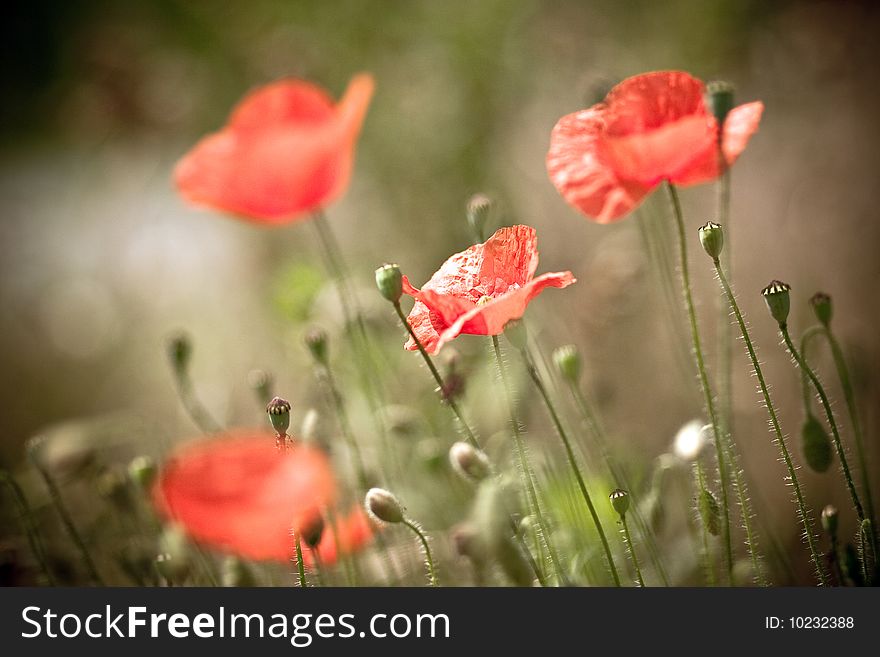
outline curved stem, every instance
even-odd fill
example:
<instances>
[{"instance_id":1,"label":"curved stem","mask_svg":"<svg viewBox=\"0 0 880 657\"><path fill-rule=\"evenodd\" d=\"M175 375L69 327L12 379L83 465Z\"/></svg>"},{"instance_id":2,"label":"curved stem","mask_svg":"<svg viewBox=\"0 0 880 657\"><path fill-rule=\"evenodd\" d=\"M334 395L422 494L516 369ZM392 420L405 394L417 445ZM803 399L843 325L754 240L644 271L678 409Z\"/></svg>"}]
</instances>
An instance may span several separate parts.
<instances>
[{"instance_id":1,"label":"curved stem","mask_svg":"<svg viewBox=\"0 0 880 657\"><path fill-rule=\"evenodd\" d=\"M418 536L425 554L425 564L428 572L429 582L430 586L436 587L439 586L435 571L433 558L427 538L419 525L413 521L405 518L402 522Z\"/></svg>"},{"instance_id":2,"label":"curved stem","mask_svg":"<svg viewBox=\"0 0 880 657\"><path fill-rule=\"evenodd\" d=\"M645 587L645 583L640 568L634 545L631 538L625 516L621 516L622 529L624 541L630 554L637 577L637 581L640 587Z\"/></svg>"},{"instance_id":3,"label":"curved stem","mask_svg":"<svg viewBox=\"0 0 880 657\"><path fill-rule=\"evenodd\" d=\"M717 258L715 258L714 263L716 274L725 294L729 305L735 316L737 322L751 362L753 371L757 377L761 394L769 416L771 426L784 461L786 465L795 494L800 517L814 566L821 584L827 585L828 581L817 545L797 474L773 403L758 359L744 319L734 294L728 282Z\"/></svg>"},{"instance_id":4,"label":"curved stem","mask_svg":"<svg viewBox=\"0 0 880 657\"><path fill-rule=\"evenodd\" d=\"M19 511L21 520L26 532L31 550L44 575L49 586L56 586L56 581L49 567L44 545L36 525L32 511L23 490L11 474L4 469L0 469L0 480L6 483L12 494Z\"/></svg>"},{"instance_id":5,"label":"curved stem","mask_svg":"<svg viewBox=\"0 0 880 657\"><path fill-rule=\"evenodd\" d=\"M513 398L513 393L504 363L499 341L497 336L491 336L496 363L505 393L517 456L519 461L519 469L526 492L531 514L535 517L537 524L536 532L540 542L547 551L552 565L561 583L566 581L560 560L550 536L548 525L542 511L533 472L527 455L520 425L517 415Z\"/></svg>"},{"instance_id":6,"label":"curved stem","mask_svg":"<svg viewBox=\"0 0 880 657\"><path fill-rule=\"evenodd\" d=\"M721 491L722 538L724 550L726 571L729 581L732 580L733 562L733 551L731 537L729 501L728 497L729 477L727 462L713 396L707 374L691 289L687 251L687 242L682 211L676 188L667 181L666 186L672 206L678 237L681 284L687 312L693 346L693 354L704 398L704 403L713 432L713 438L718 466ZM744 520L749 514L743 509Z\"/></svg>"},{"instance_id":7,"label":"curved stem","mask_svg":"<svg viewBox=\"0 0 880 657\"><path fill-rule=\"evenodd\" d=\"M447 388L440 374L426 350L406 318L398 301L393 304L400 321L407 329L410 336L416 345L424 361L428 367L438 386L440 393L457 418L467 440L475 447L480 448L479 442L466 421L456 401L450 397L444 394Z\"/></svg>"},{"instance_id":8,"label":"curved stem","mask_svg":"<svg viewBox=\"0 0 880 657\"><path fill-rule=\"evenodd\" d=\"M806 362L809 362L808 354L810 345L813 339L823 333L824 327L820 325L816 325L806 330L801 336L800 347L800 352ZM801 384L804 407L807 417L813 416L812 409L812 405L813 397L810 390L810 380L805 370L800 369Z\"/></svg>"},{"instance_id":9,"label":"curved stem","mask_svg":"<svg viewBox=\"0 0 880 657\"><path fill-rule=\"evenodd\" d=\"M221 431L222 427L213 417L195 393L194 386L187 370L176 366L172 368L175 376L176 387L180 401L193 422L203 433L216 433Z\"/></svg>"},{"instance_id":10,"label":"curved stem","mask_svg":"<svg viewBox=\"0 0 880 657\"><path fill-rule=\"evenodd\" d=\"M539 392L550 415L556 431L563 443L567 457L600 538L612 577L616 586L621 586L620 580L605 533L585 483L573 449L567 433L562 423L549 394L529 354L525 349L521 351L529 375Z\"/></svg>"}]
</instances>

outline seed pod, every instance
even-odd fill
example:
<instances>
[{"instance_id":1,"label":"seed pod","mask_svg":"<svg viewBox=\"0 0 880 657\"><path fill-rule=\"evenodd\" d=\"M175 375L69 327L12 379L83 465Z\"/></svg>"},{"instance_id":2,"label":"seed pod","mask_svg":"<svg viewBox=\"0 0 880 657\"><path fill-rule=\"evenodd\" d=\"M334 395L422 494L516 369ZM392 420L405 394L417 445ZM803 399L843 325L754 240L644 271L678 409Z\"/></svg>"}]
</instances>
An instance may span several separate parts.
<instances>
[{"instance_id":1,"label":"seed pod","mask_svg":"<svg viewBox=\"0 0 880 657\"><path fill-rule=\"evenodd\" d=\"M701 244L706 252L713 260L717 260L722 252L724 241L724 233L721 225L713 222L709 221L699 229L699 236Z\"/></svg>"},{"instance_id":2,"label":"seed pod","mask_svg":"<svg viewBox=\"0 0 880 657\"><path fill-rule=\"evenodd\" d=\"M611 504L616 513L622 518L624 518L626 513L629 509L630 503L629 495L627 491L618 488L611 492L609 496Z\"/></svg>"},{"instance_id":3,"label":"seed pod","mask_svg":"<svg viewBox=\"0 0 880 657\"><path fill-rule=\"evenodd\" d=\"M268 404L266 409L273 427L279 436L285 436L290 425L290 414L291 406L289 402L281 398L276 396Z\"/></svg>"},{"instance_id":4,"label":"seed pod","mask_svg":"<svg viewBox=\"0 0 880 657\"><path fill-rule=\"evenodd\" d=\"M734 108L734 88L732 84L728 82L719 80L709 82L706 87L705 102L710 112L714 115L719 126L723 125L729 113Z\"/></svg>"},{"instance_id":5,"label":"seed pod","mask_svg":"<svg viewBox=\"0 0 880 657\"><path fill-rule=\"evenodd\" d=\"M248 375L248 383L256 395L257 399L264 400L273 396L271 392L273 384L273 376L268 372L261 369L252 369Z\"/></svg>"},{"instance_id":6,"label":"seed pod","mask_svg":"<svg viewBox=\"0 0 880 657\"><path fill-rule=\"evenodd\" d=\"M701 520L708 533L714 536L718 536L720 529L720 512L719 505L713 493L706 488L700 490L698 497L698 509Z\"/></svg>"},{"instance_id":7,"label":"seed pod","mask_svg":"<svg viewBox=\"0 0 880 657\"><path fill-rule=\"evenodd\" d=\"M817 319L822 325L828 328L833 316L833 307L831 297L826 293L818 292L810 298L810 304Z\"/></svg>"},{"instance_id":8,"label":"seed pod","mask_svg":"<svg viewBox=\"0 0 880 657\"><path fill-rule=\"evenodd\" d=\"M322 328L314 327L305 334L304 341L309 351L316 363L325 366L328 364L328 343L327 334Z\"/></svg>"},{"instance_id":9,"label":"seed pod","mask_svg":"<svg viewBox=\"0 0 880 657\"><path fill-rule=\"evenodd\" d=\"M484 239L486 225L492 209L492 200L484 194L475 194L468 202L466 210L467 220L473 234L476 239L480 241Z\"/></svg>"},{"instance_id":10,"label":"seed pod","mask_svg":"<svg viewBox=\"0 0 880 657\"><path fill-rule=\"evenodd\" d=\"M782 326L786 325L790 309L790 292L791 288L788 284L778 280L773 280L770 284L761 291L763 295L769 311L775 320Z\"/></svg>"},{"instance_id":11,"label":"seed pod","mask_svg":"<svg viewBox=\"0 0 880 657\"><path fill-rule=\"evenodd\" d=\"M365 499L365 508L370 514L379 520L388 523L398 523L403 522L404 518L403 507L397 498L390 492L384 489L378 488L371 488L367 493Z\"/></svg>"},{"instance_id":12,"label":"seed pod","mask_svg":"<svg viewBox=\"0 0 880 657\"><path fill-rule=\"evenodd\" d=\"M808 415L801 428L802 452L807 463L812 470L819 473L826 472L829 468L833 459L833 453L830 439L822 424L813 415Z\"/></svg>"}]
</instances>

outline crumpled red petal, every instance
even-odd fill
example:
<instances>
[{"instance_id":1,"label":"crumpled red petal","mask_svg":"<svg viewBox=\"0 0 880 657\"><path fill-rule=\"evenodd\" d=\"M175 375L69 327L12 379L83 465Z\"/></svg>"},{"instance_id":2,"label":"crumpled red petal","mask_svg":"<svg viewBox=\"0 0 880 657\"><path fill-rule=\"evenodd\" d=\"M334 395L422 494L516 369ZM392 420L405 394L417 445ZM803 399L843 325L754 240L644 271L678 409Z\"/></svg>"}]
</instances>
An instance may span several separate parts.
<instances>
[{"instance_id":1,"label":"crumpled red petal","mask_svg":"<svg viewBox=\"0 0 880 657\"><path fill-rule=\"evenodd\" d=\"M226 127L202 140L178 162L174 174L176 184L182 196L192 203L227 212L258 223L267 224L287 223L331 202L343 193L349 182L355 146L374 87L372 76L362 74L353 78L341 102L335 106L323 90L307 82L296 80L284 80L267 85L250 94L235 108Z\"/></svg>"},{"instance_id":2,"label":"crumpled red petal","mask_svg":"<svg viewBox=\"0 0 880 657\"><path fill-rule=\"evenodd\" d=\"M202 544L246 558L260 560L289 561L294 553L292 531L314 520L322 510L333 503L336 491L334 479L328 460L320 450L301 444L283 452L274 448L275 436L269 432L251 431L234 433L185 445L176 451L164 465L153 490L153 502L160 515L183 526L189 536Z\"/></svg>"}]
</instances>

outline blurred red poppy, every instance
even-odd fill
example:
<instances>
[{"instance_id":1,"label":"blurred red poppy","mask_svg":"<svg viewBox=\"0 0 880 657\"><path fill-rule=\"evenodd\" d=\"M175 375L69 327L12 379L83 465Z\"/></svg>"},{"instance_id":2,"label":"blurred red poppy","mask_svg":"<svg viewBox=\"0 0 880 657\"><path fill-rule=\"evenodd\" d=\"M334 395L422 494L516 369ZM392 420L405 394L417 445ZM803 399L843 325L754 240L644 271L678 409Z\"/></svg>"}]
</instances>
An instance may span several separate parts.
<instances>
[{"instance_id":1,"label":"blurred red poppy","mask_svg":"<svg viewBox=\"0 0 880 657\"><path fill-rule=\"evenodd\" d=\"M329 462L321 451L301 444L294 444L291 449L280 451L274 447L274 434L258 431L237 433L185 445L174 453L164 465L153 491L154 504L161 515L182 525L190 536L198 542L250 559L289 561L294 555L293 532L311 523L335 500L336 488Z\"/></svg>"},{"instance_id":2,"label":"blurred red poppy","mask_svg":"<svg viewBox=\"0 0 880 657\"><path fill-rule=\"evenodd\" d=\"M416 302L408 317L408 321L426 350L433 355L447 342L461 334L492 335L500 334L508 322L522 317L530 301L548 287L564 288L576 281L570 272L546 273L534 278L538 262L536 230L524 224L500 229L484 243L475 245L450 257L420 290L413 287L407 278L403 276L403 292L416 298ZM410 351L418 348L411 338L404 347Z\"/></svg>"},{"instance_id":3,"label":"blurred red poppy","mask_svg":"<svg viewBox=\"0 0 880 657\"><path fill-rule=\"evenodd\" d=\"M678 185L693 185L714 179L721 173L718 152L718 123L704 102L705 87L701 81L680 70L648 73L628 78L613 88L602 103L560 118L553 130L546 165L552 182L569 204L599 223L609 223L619 219L637 206L657 185L666 180ZM722 150L727 167L734 163L757 128L763 111L763 102L753 102L732 108L723 125Z\"/></svg>"},{"instance_id":4,"label":"blurred red poppy","mask_svg":"<svg viewBox=\"0 0 880 657\"><path fill-rule=\"evenodd\" d=\"M337 104L319 87L304 81L289 79L266 85L249 94L233 111L226 126L220 131L204 138L178 162L174 172L175 182L182 196L192 203L227 212L258 223L272 225L288 223L333 201L344 192L349 182L354 156L355 146L374 88L373 78L365 73L352 79L342 100Z\"/></svg>"}]
</instances>

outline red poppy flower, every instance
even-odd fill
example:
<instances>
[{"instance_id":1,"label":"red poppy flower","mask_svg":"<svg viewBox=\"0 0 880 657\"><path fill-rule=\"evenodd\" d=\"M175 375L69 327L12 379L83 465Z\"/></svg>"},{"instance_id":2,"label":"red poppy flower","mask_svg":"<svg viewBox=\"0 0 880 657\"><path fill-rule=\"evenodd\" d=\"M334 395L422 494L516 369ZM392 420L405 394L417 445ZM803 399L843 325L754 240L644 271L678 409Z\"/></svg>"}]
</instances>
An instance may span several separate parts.
<instances>
[{"instance_id":1,"label":"red poppy flower","mask_svg":"<svg viewBox=\"0 0 880 657\"><path fill-rule=\"evenodd\" d=\"M408 317L408 321L428 353L436 353L445 343L461 334L492 335L500 334L508 322L522 317L529 302L547 287L564 288L576 281L570 272L546 273L534 278L538 262L536 230L524 224L500 229L484 243L475 245L450 257L419 291L403 276L403 292L416 298L416 302ZM418 348L411 338L404 347L410 351Z\"/></svg>"},{"instance_id":2,"label":"red poppy flower","mask_svg":"<svg viewBox=\"0 0 880 657\"><path fill-rule=\"evenodd\" d=\"M321 451L298 443L290 449L279 452L274 446L274 434L257 431L206 440L183 446L165 463L153 491L153 502L162 516L182 524L190 536L201 543L251 559L289 561L294 553L293 532L315 520L325 507L333 503L336 488L328 460Z\"/></svg>"},{"instance_id":3,"label":"red poppy flower","mask_svg":"<svg viewBox=\"0 0 880 657\"><path fill-rule=\"evenodd\" d=\"M178 162L174 172L175 181L180 192L190 202L227 212L262 224L283 224L330 203L346 190L352 168L355 146L374 88L373 78L365 73L354 77L342 99L336 106L323 89L304 81L288 79L269 84L249 94L233 111L226 126L220 131L204 138Z\"/></svg>"},{"instance_id":4,"label":"red poppy flower","mask_svg":"<svg viewBox=\"0 0 880 657\"><path fill-rule=\"evenodd\" d=\"M638 205L664 179L681 186L711 181L721 173L717 149L718 123L704 102L704 84L685 72L670 71L643 74L626 79L613 88L602 103L561 118L553 129L546 164L552 182L570 205L600 223L609 223L620 218ZM727 167L734 163L757 128L763 111L762 102L753 102L731 109L723 125L722 150Z\"/></svg>"}]
</instances>

